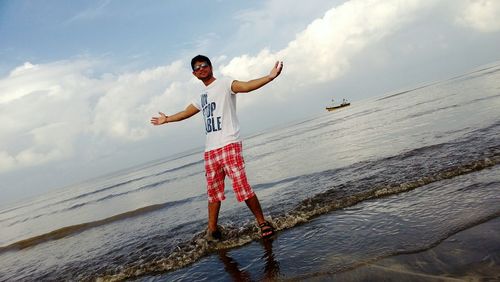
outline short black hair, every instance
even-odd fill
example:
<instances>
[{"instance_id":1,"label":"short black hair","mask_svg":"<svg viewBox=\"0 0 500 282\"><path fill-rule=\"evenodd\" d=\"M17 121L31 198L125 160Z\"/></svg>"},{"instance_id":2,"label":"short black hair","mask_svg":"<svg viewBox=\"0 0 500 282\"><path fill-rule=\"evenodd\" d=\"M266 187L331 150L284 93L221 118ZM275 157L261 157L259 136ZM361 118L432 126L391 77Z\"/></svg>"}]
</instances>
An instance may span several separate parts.
<instances>
[{"instance_id":1,"label":"short black hair","mask_svg":"<svg viewBox=\"0 0 500 282\"><path fill-rule=\"evenodd\" d=\"M191 66L194 71L194 66L196 62L206 62L211 68L212 66L210 59L207 56L201 55L196 55L191 61Z\"/></svg>"}]
</instances>

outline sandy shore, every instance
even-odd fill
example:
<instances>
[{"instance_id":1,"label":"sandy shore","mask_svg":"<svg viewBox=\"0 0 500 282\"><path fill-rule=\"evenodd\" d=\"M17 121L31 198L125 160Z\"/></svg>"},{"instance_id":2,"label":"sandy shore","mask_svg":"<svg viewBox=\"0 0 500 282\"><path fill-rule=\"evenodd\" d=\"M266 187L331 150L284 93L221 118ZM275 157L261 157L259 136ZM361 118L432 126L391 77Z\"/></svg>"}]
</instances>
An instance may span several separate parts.
<instances>
[{"instance_id":1,"label":"sandy shore","mask_svg":"<svg viewBox=\"0 0 500 282\"><path fill-rule=\"evenodd\" d=\"M317 281L500 281L500 217L491 220L460 232L448 238L430 249L416 253L392 256L344 272L331 274L327 273L319 273L306 277L302 277L298 280Z\"/></svg>"}]
</instances>

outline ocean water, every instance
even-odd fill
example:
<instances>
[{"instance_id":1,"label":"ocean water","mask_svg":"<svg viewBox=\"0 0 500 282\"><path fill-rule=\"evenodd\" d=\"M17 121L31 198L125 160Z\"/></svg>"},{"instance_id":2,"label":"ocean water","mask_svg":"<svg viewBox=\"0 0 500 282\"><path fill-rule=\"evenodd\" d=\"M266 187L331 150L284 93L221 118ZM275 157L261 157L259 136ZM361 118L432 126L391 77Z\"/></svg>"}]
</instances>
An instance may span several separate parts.
<instances>
[{"instance_id":1,"label":"ocean water","mask_svg":"<svg viewBox=\"0 0 500 282\"><path fill-rule=\"evenodd\" d=\"M413 89L353 103L348 107L332 112L324 112L307 120L245 138L243 145L248 176L266 214L278 231L273 240L260 241L253 217L245 205L235 200L230 181L226 182L226 200L222 205L219 221L225 240L211 244L204 239L207 211L202 152L196 150L96 179L0 209L0 281L82 280L87 281L131 280L136 281L214 281L283 279L298 280L328 280L331 276L389 257L427 250L459 233L489 222L499 222L500 206L500 65L493 64L467 74L444 81L435 82ZM500 258L498 254L485 257L484 263L498 269ZM493 224L494 234L500 234L500 224Z\"/></svg>"}]
</instances>

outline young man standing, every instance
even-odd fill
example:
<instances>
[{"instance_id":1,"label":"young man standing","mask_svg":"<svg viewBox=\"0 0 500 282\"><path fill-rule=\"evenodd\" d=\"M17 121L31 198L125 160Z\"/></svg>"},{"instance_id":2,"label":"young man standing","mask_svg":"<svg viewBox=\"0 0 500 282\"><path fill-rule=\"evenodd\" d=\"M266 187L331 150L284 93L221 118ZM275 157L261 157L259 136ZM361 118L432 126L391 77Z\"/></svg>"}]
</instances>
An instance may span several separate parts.
<instances>
[{"instance_id":1,"label":"young man standing","mask_svg":"<svg viewBox=\"0 0 500 282\"><path fill-rule=\"evenodd\" d=\"M193 75L203 82L204 86L199 99L193 101L182 111L170 116L160 112L158 116L151 118L151 124L158 125L180 121L190 117L202 111L205 123L206 143L204 157L207 183L208 205L208 236L220 240L221 234L217 227L217 224L221 203L225 198L224 191L224 180L226 175L232 179L233 189L239 202L245 202L254 215L261 230L262 237L268 237L274 235L274 229L265 219L258 199L247 180L242 153L242 145L239 134L239 124L236 112L236 94L249 92L257 89L272 81L282 72L283 62L277 62L268 75L260 78L244 82L225 77L218 79L214 77L211 62L207 56L198 55L191 60Z\"/></svg>"}]
</instances>

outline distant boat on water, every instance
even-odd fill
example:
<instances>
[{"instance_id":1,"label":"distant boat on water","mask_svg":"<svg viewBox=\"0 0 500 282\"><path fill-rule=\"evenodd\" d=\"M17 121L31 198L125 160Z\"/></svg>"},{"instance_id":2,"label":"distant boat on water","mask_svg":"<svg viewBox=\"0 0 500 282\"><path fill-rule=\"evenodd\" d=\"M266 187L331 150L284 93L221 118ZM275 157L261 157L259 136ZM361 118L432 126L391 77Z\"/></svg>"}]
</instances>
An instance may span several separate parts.
<instances>
[{"instance_id":1,"label":"distant boat on water","mask_svg":"<svg viewBox=\"0 0 500 282\"><path fill-rule=\"evenodd\" d=\"M349 106L350 106L350 102L349 102L345 99L343 99L343 102L339 105L335 106L334 104L334 100L332 98L332 106L328 107L326 107L326 110L330 111L334 111L334 110Z\"/></svg>"}]
</instances>

